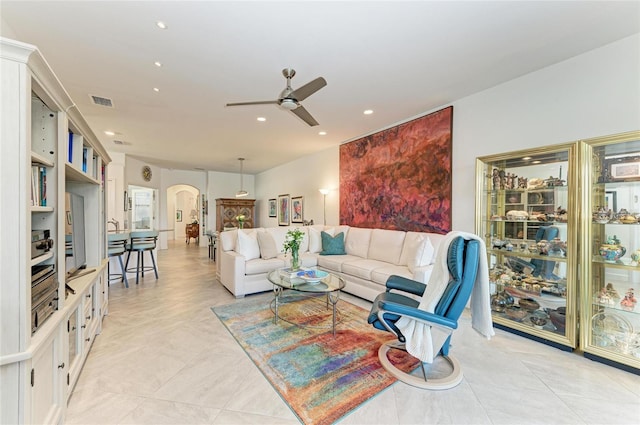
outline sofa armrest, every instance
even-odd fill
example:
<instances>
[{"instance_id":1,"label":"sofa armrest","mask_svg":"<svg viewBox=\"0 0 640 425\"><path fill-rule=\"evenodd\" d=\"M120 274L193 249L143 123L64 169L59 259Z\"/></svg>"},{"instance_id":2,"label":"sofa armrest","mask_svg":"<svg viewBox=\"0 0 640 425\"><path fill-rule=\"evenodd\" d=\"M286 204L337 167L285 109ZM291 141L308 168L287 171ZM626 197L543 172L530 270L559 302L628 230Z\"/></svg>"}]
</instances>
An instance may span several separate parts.
<instances>
[{"instance_id":1,"label":"sofa armrest","mask_svg":"<svg viewBox=\"0 0 640 425\"><path fill-rule=\"evenodd\" d=\"M244 256L234 251L222 251L219 258L220 264L220 282L231 292L236 296L244 296L244 281L246 269L246 260Z\"/></svg>"}]
</instances>

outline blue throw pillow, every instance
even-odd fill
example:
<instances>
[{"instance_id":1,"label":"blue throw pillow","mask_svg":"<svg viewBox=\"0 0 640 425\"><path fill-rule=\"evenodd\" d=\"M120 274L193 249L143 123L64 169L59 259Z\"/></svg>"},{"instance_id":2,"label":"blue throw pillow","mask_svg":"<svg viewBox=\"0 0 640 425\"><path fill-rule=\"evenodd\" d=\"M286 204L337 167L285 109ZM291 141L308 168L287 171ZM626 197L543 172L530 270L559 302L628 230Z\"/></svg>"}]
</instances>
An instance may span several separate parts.
<instances>
[{"instance_id":1,"label":"blue throw pillow","mask_svg":"<svg viewBox=\"0 0 640 425\"><path fill-rule=\"evenodd\" d=\"M346 254L344 246L344 233L342 232L333 237L322 230L321 234L322 246L322 251L318 254L323 255L344 255Z\"/></svg>"}]
</instances>

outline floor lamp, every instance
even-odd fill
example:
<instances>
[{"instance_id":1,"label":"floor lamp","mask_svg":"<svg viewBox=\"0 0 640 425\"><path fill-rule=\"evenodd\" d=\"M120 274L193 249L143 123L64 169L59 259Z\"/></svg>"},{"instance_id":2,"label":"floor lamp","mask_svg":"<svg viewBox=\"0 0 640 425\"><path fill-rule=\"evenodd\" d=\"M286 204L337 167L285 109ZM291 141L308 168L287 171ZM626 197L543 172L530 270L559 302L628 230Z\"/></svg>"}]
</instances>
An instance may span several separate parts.
<instances>
[{"instance_id":1,"label":"floor lamp","mask_svg":"<svg viewBox=\"0 0 640 425\"><path fill-rule=\"evenodd\" d=\"M329 189L319 189L319 191L323 196L323 224L326 225L326 197L329 192Z\"/></svg>"}]
</instances>

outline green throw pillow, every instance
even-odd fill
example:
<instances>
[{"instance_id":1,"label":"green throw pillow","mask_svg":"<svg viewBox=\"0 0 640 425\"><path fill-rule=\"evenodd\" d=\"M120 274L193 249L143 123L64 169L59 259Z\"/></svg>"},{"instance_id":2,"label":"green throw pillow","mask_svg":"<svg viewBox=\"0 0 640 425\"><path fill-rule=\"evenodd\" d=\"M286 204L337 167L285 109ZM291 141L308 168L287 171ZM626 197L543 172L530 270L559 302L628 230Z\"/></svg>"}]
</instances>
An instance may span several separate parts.
<instances>
[{"instance_id":1,"label":"green throw pillow","mask_svg":"<svg viewBox=\"0 0 640 425\"><path fill-rule=\"evenodd\" d=\"M344 233L342 232L333 237L329 234L323 231L321 232L322 246L322 251L318 254L323 255L344 255L346 254L344 246Z\"/></svg>"}]
</instances>

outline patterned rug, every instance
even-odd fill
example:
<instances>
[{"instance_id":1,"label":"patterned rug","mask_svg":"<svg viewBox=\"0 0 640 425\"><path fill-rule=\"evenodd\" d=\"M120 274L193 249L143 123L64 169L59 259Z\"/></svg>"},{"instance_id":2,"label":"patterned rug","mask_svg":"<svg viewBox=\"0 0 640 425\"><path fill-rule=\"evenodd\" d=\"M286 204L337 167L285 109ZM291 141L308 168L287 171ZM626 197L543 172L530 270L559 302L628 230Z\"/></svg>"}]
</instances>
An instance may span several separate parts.
<instances>
[{"instance_id":1,"label":"patterned rug","mask_svg":"<svg viewBox=\"0 0 640 425\"><path fill-rule=\"evenodd\" d=\"M382 368L377 356L378 349L382 343L394 337L390 334L375 329L365 321L369 312L340 299L338 303L338 320L335 338L331 332L332 314L331 306L327 307L325 297L317 298L302 297L296 293L285 293L281 298L278 323L274 325L273 296L260 295L245 298L241 301L212 309L293 411L303 423L324 425L333 423L397 381ZM414 369L418 364L415 359L392 349L397 356L392 361L406 371Z\"/></svg>"}]
</instances>

